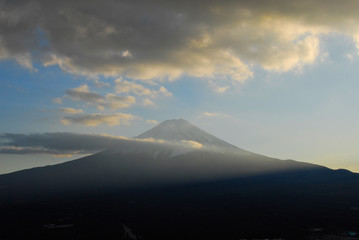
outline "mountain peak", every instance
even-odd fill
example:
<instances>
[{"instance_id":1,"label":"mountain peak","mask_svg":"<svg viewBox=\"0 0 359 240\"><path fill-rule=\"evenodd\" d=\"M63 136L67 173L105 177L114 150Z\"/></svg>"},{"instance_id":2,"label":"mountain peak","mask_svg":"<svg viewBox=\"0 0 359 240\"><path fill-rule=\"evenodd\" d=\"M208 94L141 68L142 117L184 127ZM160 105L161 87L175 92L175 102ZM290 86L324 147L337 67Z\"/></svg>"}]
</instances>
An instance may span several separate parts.
<instances>
[{"instance_id":1,"label":"mountain peak","mask_svg":"<svg viewBox=\"0 0 359 240\"><path fill-rule=\"evenodd\" d=\"M142 138L140 139L149 138L160 139L170 141L194 141L202 144L206 146L224 148L233 150L238 148L218 138L195 126L188 121L183 119L173 119L167 120L162 122L156 126L135 138Z\"/></svg>"},{"instance_id":2,"label":"mountain peak","mask_svg":"<svg viewBox=\"0 0 359 240\"><path fill-rule=\"evenodd\" d=\"M166 120L157 125L158 126L162 125L163 126L167 125L170 126L192 125L190 122L181 118L177 119L172 119Z\"/></svg>"}]
</instances>

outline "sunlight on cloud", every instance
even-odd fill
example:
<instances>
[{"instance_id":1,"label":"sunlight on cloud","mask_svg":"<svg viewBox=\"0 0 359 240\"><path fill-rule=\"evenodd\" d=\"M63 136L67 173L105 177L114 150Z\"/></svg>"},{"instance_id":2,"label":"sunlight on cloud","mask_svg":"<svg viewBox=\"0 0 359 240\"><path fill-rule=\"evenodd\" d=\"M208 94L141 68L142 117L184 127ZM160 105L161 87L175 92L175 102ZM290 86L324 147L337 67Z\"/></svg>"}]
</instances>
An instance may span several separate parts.
<instances>
[{"instance_id":1,"label":"sunlight on cloud","mask_svg":"<svg viewBox=\"0 0 359 240\"><path fill-rule=\"evenodd\" d=\"M165 143L166 143L165 140L161 139L148 138L144 138L138 139L139 138L136 138L132 139L132 140L140 142L156 143L162 143L160 144Z\"/></svg>"},{"instance_id":2,"label":"sunlight on cloud","mask_svg":"<svg viewBox=\"0 0 359 240\"><path fill-rule=\"evenodd\" d=\"M152 100L148 99L144 99L142 103L143 106L156 106L156 105Z\"/></svg>"},{"instance_id":3,"label":"sunlight on cloud","mask_svg":"<svg viewBox=\"0 0 359 240\"><path fill-rule=\"evenodd\" d=\"M105 114L95 113L97 114L92 114L75 117L71 116L67 116L63 117L61 121L64 125L75 124L83 125L88 126L96 126L101 124L105 124L109 126L113 126L122 124L127 125L135 118L133 115L129 114L119 113L109 114Z\"/></svg>"},{"instance_id":4,"label":"sunlight on cloud","mask_svg":"<svg viewBox=\"0 0 359 240\"><path fill-rule=\"evenodd\" d=\"M199 149L203 147L203 145L202 144L195 141L189 140L183 140L180 142L186 145L184 146L188 146L192 148Z\"/></svg>"},{"instance_id":5,"label":"sunlight on cloud","mask_svg":"<svg viewBox=\"0 0 359 240\"><path fill-rule=\"evenodd\" d=\"M119 78L114 81L115 85L115 89L116 93L132 93L139 96L147 96L153 98L159 97L160 96L164 96L168 97L173 95L172 93L168 91L165 87L161 86L158 90L154 90L146 87L142 84L136 83L129 81L124 80L121 78Z\"/></svg>"},{"instance_id":6,"label":"sunlight on cloud","mask_svg":"<svg viewBox=\"0 0 359 240\"><path fill-rule=\"evenodd\" d=\"M155 125L159 124L158 121L154 120L146 120L146 123L150 124Z\"/></svg>"},{"instance_id":7,"label":"sunlight on cloud","mask_svg":"<svg viewBox=\"0 0 359 240\"><path fill-rule=\"evenodd\" d=\"M139 84L132 82L124 80L121 78L114 80L115 85L115 89L117 93L133 93L140 96L147 95L152 95L153 93L153 91L147 88L141 84Z\"/></svg>"},{"instance_id":8,"label":"sunlight on cloud","mask_svg":"<svg viewBox=\"0 0 359 240\"><path fill-rule=\"evenodd\" d=\"M314 63L317 58L319 54L319 39L313 36L309 36L302 40L292 44L288 44L277 49L273 49L272 55L268 55L265 59L262 59L261 63L263 67L268 70L274 71L283 72L291 70L295 68L299 68L306 64Z\"/></svg>"},{"instance_id":9,"label":"sunlight on cloud","mask_svg":"<svg viewBox=\"0 0 359 240\"><path fill-rule=\"evenodd\" d=\"M31 54L29 53L22 53L24 54L15 55L14 58L17 62L21 66L30 70L37 71L33 66Z\"/></svg>"},{"instance_id":10,"label":"sunlight on cloud","mask_svg":"<svg viewBox=\"0 0 359 240\"><path fill-rule=\"evenodd\" d=\"M105 110L106 107L116 110L117 109L128 108L132 105L136 103L135 97L131 96L120 96L110 93L106 94L105 96L101 96L101 95L95 92L90 91L87 84L84 84L79 87L67 90L65 97L69 98L74 101L81 101L87 103L87 104L96 106L100 110Z\"/></svg>"},{"instance_id":11,"label":"sunlight on cloud","mask_svg":"<svg viewBox=\"0 0 359 240\"><path fill-rule=\"evenodd\" d=\"M127 108L131 106L132 104L136 103L136 99L132 96L128 96L124 97L122 96L118 96L114 94L107 94L105 97L106 101L103 106L107 106L111 109L116 109Z\"/></svg>"},{"instance_id":12,"label":"sunlight on cloud","mask_svg":"<svg viewBox=\"0 0 359 240\"><path fill-rule=\"evenodd\" d=\"M83 110L82 109L66 108L59 108L60 111L65 113L72 114L79 114L83 113Z\"/></svg>"},{"instance_id":13,"label":"sunlight on cloud","mask_svg":"<svg viewBox=\"0 0 359 240\"><path fill-rule=\"evenodd\" d=\"M174 80L184 75L211 80L229 79L235 84L244 82L254 76L253 66L258 66L268 71L283 72L300 69L319 60L321 36L333 32L351 37L359 50L359 19L358 14L359 4L352 0L344 0L339 4L322 0L288 1L283 0L271 1L262 0L254 2L243 0L218 2L199 0L194 4L190 1L172 2L154 1L117 1L106 4L82 4L72 1L51 2L43 0L24 2L1 2L0 23L0 59L13 59L25 68L32 69L34 61L41 62L45 67L57 65L65 72L92 77L104 76L123 77L134 80L146 80L150 83L166 80ZM154 94L152 90L133 82L123 81L118 83L122 92L132 93L141 96ZM83 97L89 97L96 103L99 99L82 89ZM32 33L39 30L44 33L42 38ZM216 88L219 93L227 91L226 87ZM41 47L40 41L47 42L46 47Z\"/></svg>"}]
</instances>

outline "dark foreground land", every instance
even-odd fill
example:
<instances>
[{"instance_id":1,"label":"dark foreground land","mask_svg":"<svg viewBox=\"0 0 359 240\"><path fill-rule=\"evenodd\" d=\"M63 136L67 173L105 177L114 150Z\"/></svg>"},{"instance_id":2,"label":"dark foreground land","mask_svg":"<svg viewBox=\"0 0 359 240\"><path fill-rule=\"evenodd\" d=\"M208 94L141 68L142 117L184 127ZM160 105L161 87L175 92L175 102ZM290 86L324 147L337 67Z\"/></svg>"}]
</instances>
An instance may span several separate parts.
<instances>
[{"instance_id":1,"label":"dark foreground land","mask_svg":"<svg viewBox=\"0 0 359 240\"><path fill-rule=\"evenodd\" d=\"M26 195L17 195L9 199L2 197L0 207L0 239L175 239L314 239L358 239L356 235L359 230L359 199L358 176L345 171L318 170L314 172L292 172L192 184L162 187L149 187L132 190L105 190L95 186L91 191L74 190L69 192L46 189L35 198L30 198Z\"/></svg>"}]
</instances>

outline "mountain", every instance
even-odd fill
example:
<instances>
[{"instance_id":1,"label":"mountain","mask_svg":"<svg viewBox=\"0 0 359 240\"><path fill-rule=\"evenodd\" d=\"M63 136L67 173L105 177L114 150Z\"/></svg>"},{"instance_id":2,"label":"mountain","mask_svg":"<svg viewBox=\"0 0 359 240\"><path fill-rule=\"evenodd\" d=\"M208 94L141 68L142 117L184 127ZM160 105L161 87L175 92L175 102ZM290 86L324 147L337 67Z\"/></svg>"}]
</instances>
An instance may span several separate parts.
<instances>
[{"instance_id":1,"label":"mountain","mask_svg":"<svg viewBox=\"0 0 359 240\"><path fill-rule=\"evenodd\" d=\"M61 164L25 170L9 174L0 175L0 239L192 239L326 239L325 235L352 232L359 232L359 175L345 170L332 170L322 166L289 160L280 160L249 152L234 146L202 130L182 119L165 121L132 140L121 140L107 149L96 154Z\"/></svg>"},{"instance_id":2,"label":"mountain","mask_svg":"<svg viewBox=\"0 0 359 240\"><path fill-rule=\"evenodd\" d=\"M187 121L183 119L173 119L171 120L167 120L161 123L153 128L142 134L136 137L140 139L152 138L157 139L161 139L172 142L193 141L201 144L210 148L223 149L235 151L241 150L240 149L212 135L193 125Z\"/></svg>"},{"instance_id":3,"label":"mountain","mask_svg":"<svg viewBox=\"0 0 359 240\"><path fill-rule=\"evenodd\" d=\"M163 122L132 140L119 140L118 144L112 145L108 149L93 155L60 164L21 171L0 176L0 188L6 189L17 188L17 186L11 187L14 183L26 187L29 192L43 192L33 190L39 188L57 192L62 191L81 191L87 188L91 189L116 188L133 188L147 186L164 186L189 182L232 178L274 172L308 169L316 169L327 170L326 168L312 164L303 163L292 161L284 161L263 156L240 149L202 130L182 119L168 120Z\"/></svg>"}]
</instances>

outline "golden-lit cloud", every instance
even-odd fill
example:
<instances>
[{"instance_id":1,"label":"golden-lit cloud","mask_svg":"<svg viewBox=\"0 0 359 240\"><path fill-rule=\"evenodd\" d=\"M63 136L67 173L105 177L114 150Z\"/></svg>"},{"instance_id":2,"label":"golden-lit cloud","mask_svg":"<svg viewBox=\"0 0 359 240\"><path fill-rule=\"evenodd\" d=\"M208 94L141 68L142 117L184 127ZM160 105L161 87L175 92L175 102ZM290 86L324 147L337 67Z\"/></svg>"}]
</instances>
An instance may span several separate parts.
<instances>
[{"instance_id":1,"label":"golden-lit cloud","mask_svg":"<svg viewBox=\"0 0 359 240\"><path fill-rule=\"evenodd\" d=\"M60 111L68 114L79 114L83 113L83 110L82 109L66 108L59 108Z\"/></svg>"},{"instance_id":2,"label":"golden-lit cloud","mask_svg":"<svg viewBox=\"0 0 359 240\"><path fill-rule=\"evenodd\" d=\"M127 97L119 96L118 96L114 94L107 94L105 97L106 100L103 106L107 106L111 109L116 109L127 108L131 106L132 104L136 103L136 101L135 97L131 96L125 96Z\"/></svg>"},{"instance_id":3,"label":"golden-lit cloud","mask_svg":"<svg viewBox=\"0 0 359 240\"><path fill-rule=\"evenodd\" d=\"M131 96L120 96L115 94L109 93L103 96L95 92L91 92L87 84L83 84L83 85L66 91L66 95L62 98L68 98L74 101L81 101L87 103L87 104L96 106L99 110L104 110L108 108L115 110L117 109L128 108L132 105L136 103L135 97ZM60 103L62 102L58 101Z\"/></svg>"},{"instance_id":4,"label":"golden-lit cloud","mask_svg":"<svg viewBox=\"0 0 359 240\"><path fill-rule=\"evenodd\" d=\"M148 95L153 95L154 93L154 91L147 88L141 84L136 83L124 80L120 78L115 80L115 89L117 93L132 93L139 96Z\"/></svg>"},{"instance_id":5,"label":"golden-lit cloud","mask_svg":"<svg viewBox=\"0 0 359 240\"><path fill-rule=\"evenodd\" d=\"M157 87L159 86L153 86L147 87L145 86L141 83L130 81L124 80L123 78L119 78L114 81L115 87L114 87L117 94L133 94L137 96L138 98L142 98L142 106L156 106L156 104L151 99L162 97L169 97L173 95L173 93L168 90L163 86Z\"/></svg>"},{"instance_id":6,"label":"golden-lit cloud","mask_svg":"<svg viewBox=\"0 0 359 240\"><path fill-rule=\"evenodd\" d=\"M146 120L146 123L153 125L155 125L159 124L159 122L155 120Z\"/></svg>"},{"instance_id":7,"label":"golden-lit cloud","mask_svg":"<svg viewBox=\"0 0 359 240\"><path fill-rule=\"evenodd\" d=\"M105 124L109 126L113 126L123 124L127 125L128 124L136 117L132 116L134 115L121 113L107 114L96 113L94 114L85 115L79 116L66 116L62 118L61 122L65 125L71 124L75 124L89 126L96 126L101 124Z\"/></svg>"},{"instance_id":8,"label":"golden-lit cloud","mask_svg":"<svg viewBox=\"0 0 359 240\"><path fill-rule=\"evenodd\" d=\"M147 98L143 100L142 105L145 106L156 106L156 104L151 100Z\"/></svg>"},{"instance_id":9,"label":"golden-lit cloud","mask_svg":"<svg viewBox=\"0 0 359 240\"><path fill-rule=\"evenodd\" d=\"M189 140L182 140L181 143L186 144L184 145L192 148L199 149L203 147L203 144L200 143L195 141Z\"/></svg>"},{"instance_id":10,"label":"golden-lit cloud","mask_svg":"<svg viewBox=\"0 0 359 240\"><path fill-rule=\"evenodd\" d=\"M144 96L152 98L155 98L160 96L164 96L168 97L173 95L172 93L168 91L165 87L162 86L157 89L159 90L154 90L146 87L142 84L124 80L121 78L119 78L114 81L115 85L115 90L117 93L121 93L134 94L138 96Z\"/></svg>"},{"instance_id":11,"label":"golden-lit cloud","mask_svg":"<svg viewBox=\"0 0 359 240\"><path fill-rule=\"evenodd\" d=\"M45 66L57 65L66 72L89 76L123 76L129 79L149 80L154 81L171 80L187 75L217 81L228 78L233 83L245 81L253 76L253 66L258 66L268 71L283 72L300 69L319 60L321 53L321 36L333 32L351 37L359 50L359 19L358 15L359 3L355 0L343 0L339 3L333 0L314 0L293 1L281 0L269 1L265 0L255 1L240 0L218 1L199 0L194 3L190 1L114 1L109 3L93 0L84 4L70 0L59 1L4 1L0 3L0 59L13 59L25 68L32 69L35 61L39 61ZM122 91L144 96L152 93L136 83L122 81ZM100 100L94 95L85 93L86 89L77 89L84 92L76 97L94 101ZM219 93L227 91L228 84L216 89Z\"/></svg>"}]
</instances>

